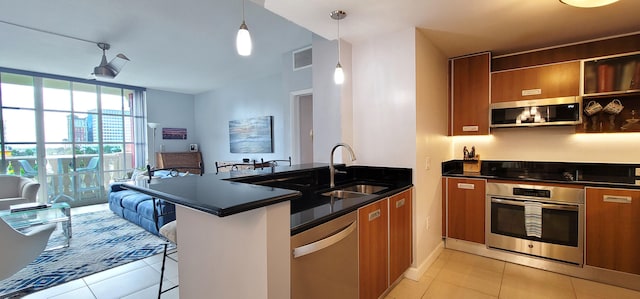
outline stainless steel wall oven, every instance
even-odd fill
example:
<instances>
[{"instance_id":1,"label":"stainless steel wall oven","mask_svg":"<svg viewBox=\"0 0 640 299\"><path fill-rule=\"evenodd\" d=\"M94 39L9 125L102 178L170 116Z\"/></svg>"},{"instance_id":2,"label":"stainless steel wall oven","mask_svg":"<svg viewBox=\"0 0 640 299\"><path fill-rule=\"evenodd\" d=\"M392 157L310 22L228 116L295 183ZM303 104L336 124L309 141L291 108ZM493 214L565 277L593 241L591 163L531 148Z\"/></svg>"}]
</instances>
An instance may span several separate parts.
<instances>
[{"instance_id":1,"label":"stainless steel wall oven","mask_svg":"<svg viewBox=\"0 0 640 299\"><path fill-rule=\"evenodd\" d=\"M583 265L584 231L584 189L569 187L527 184L488 182L486 190L486 238L488 247L502 249L547 258L579 265ZM538 207L537 214L532 215L525 207ZM538 225L536 233L531 228L534 223Z\"/></svg>"}]
</instances>

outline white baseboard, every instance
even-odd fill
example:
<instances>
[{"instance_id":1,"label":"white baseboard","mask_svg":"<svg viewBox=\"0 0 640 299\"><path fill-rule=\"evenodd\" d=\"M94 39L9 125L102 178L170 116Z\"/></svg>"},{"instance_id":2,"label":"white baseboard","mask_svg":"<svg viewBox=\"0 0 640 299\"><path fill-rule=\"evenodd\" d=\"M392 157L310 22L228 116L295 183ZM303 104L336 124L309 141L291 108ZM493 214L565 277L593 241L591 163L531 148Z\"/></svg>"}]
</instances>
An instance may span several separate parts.
<instances>
[{"instance_id":1,"label":"white baseboard","mask_svg":"<svg viewBox=\"0 0 640 299\"><path fill-rule=\"evenodd\" d=\"M416 267L413 266L406 270L403 276L412 280L417 281L421 278L428 269L436 260L444 249L444 242L441 241L436 247L422 263Z\"/></svg>"}]
</instances>

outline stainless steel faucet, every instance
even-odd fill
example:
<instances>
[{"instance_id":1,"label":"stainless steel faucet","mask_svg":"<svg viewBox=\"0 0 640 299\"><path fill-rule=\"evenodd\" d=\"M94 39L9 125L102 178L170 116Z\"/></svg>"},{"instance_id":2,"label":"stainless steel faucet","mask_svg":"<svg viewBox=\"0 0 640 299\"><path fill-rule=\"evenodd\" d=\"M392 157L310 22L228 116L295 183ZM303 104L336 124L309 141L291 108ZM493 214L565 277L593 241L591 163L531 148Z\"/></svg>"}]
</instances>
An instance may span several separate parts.
<instances>
[{"instance_id":1,"label":"stainless steel faucet","mask_svg":"<svg viewBox=\"0 0 640 299\"><path fill-rule=\"evenodd\" d=\"M335 176L334 157L334 153L337 148L341 146L345 147L349 152L351 157L351 160L354 161L357 159L353 150L348 144L344 143L338 143L332 148L330 156L330 188L334 188L335 186Z\"/></svg>"}]
</instances>

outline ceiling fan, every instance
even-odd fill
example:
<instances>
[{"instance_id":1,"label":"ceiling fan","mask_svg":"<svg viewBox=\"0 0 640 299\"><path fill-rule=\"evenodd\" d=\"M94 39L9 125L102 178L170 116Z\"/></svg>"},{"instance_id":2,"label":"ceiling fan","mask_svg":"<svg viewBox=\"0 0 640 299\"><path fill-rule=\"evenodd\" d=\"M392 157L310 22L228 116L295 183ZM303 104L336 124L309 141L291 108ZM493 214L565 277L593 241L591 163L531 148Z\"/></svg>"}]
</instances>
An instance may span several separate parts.
<instances>
[{"instance_id":1,"label":"ceiling fan","mask_svg":"<svg viewBox=\"0 0 640 299\"><path fill-rule=\"evenodd\" d=\"M95 67L92 74L96 77L111 79L115 78L127 62L130 61L125 55L121 53L116 55L117 56L107 63L105 51L110 49L110 44L101 42L96 44L103 52L101 61L99 65Z\"/></svg>"}]
</instances>

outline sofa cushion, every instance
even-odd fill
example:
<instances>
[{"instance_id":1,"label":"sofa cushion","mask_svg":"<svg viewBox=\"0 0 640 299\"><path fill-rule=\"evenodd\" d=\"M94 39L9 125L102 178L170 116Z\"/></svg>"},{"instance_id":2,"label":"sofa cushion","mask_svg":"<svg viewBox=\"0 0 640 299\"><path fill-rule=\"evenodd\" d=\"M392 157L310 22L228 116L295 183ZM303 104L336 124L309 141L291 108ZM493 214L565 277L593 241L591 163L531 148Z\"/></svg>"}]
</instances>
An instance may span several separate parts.
<instances>
[{"instance_id":1,"label":"sofa cushion","mask_svg":"<svg viewBox=\"0 0 640 299\"><path fill-rule=\"evenodd\" d=\"M148 200L140 203L137 207L138 213L144 217L149 219L153 219L153 200ZM156 200L156 204L155 208L159 216L160 215L164 215L170 213L175 213L175 207L173 204L167 203L161 200Z\"/></svg>"},{"instance_id":2,"label":"sofa cushion","mask_svg":"<svg viewBox=\"0 0 640 299\"><path fill-rule=\"evenodd\" d=\"M157 219L154 219L154 201L151 196L131 190L123 189L114 183L109 190L108 199L109 197L109 206L112 211L118 215L128 220L157 235L159 234L158 228L175 219L175 205L171 203L161 200L155 200L155 209L157 213Z\"/></svg>"}]
</instances>

